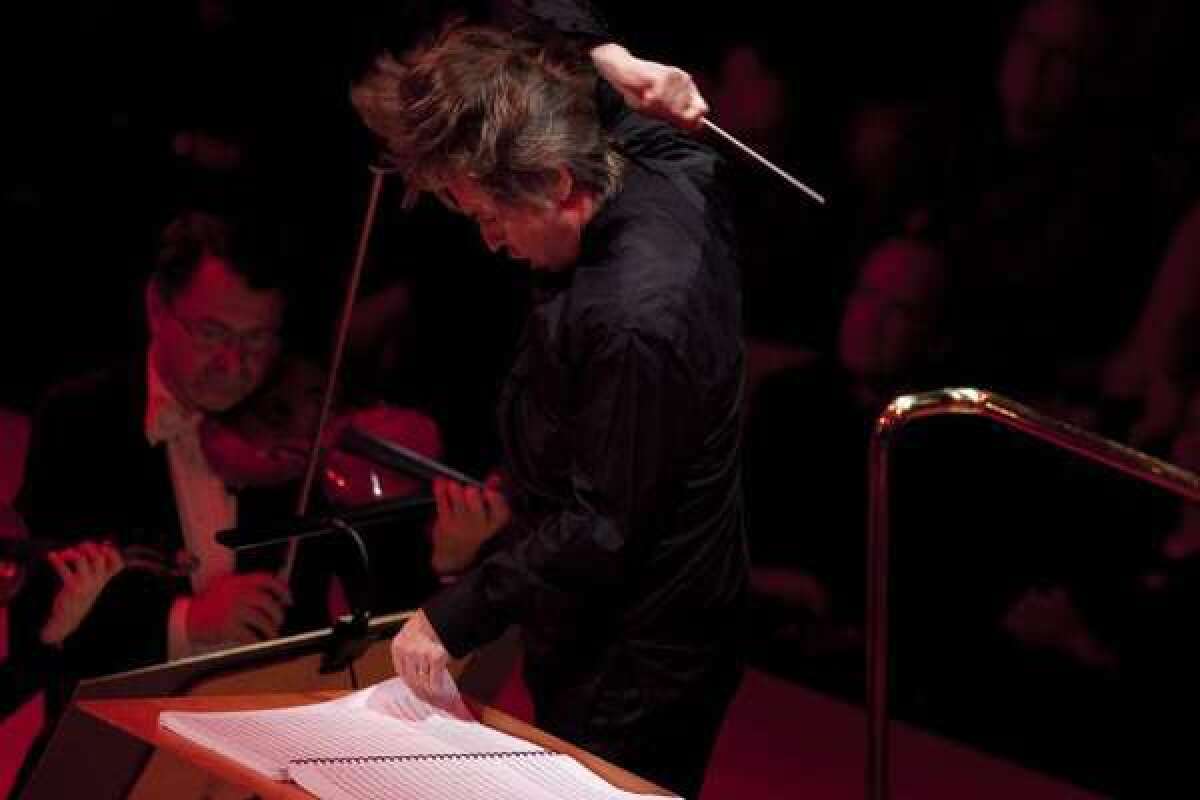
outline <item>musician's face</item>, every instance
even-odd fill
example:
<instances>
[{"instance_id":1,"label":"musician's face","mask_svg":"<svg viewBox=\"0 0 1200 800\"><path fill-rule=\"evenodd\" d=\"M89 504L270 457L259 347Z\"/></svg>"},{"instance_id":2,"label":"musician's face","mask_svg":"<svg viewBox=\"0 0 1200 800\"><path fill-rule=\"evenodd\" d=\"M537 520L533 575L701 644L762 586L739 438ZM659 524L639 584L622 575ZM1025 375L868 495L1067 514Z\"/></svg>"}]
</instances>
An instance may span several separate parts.
<instances>
[{"instance_id":1,"label":"musician's face","mask_svg":"<svg viewBox=\"0 0 1200 800\"><path fill-rule=\"evenodd\" d=\"M578 258L582 231L591 211L590 199L572 190L571 178L563 172L560 185L545 208L506 205L494 199L470 178L459 178L447 183L443 197L454 209L475 220L485 243L493 253L503 248L511 259L528 262L532 269L554 271L566 269Z\"/></svg>"},{"instance_id":2,"label":"musician's face","mask_svg":"<svg viewBox=\"0 0 1200 800\"><path fill-rule=\"evenodd\" d=\"M944 280L944 265L940 255L925 244L897 239L888 241L875 250L865 264L857 286L846 304L839 336L839 355L842 366L857 378L868 381L889 380L907 371L926 354L935 333L936 321Z\"/></svg>"},{"instance_id":3,"label":"musician's face","mask_svg":"<svg viewBox=\"0 0 1200 800\"><path fill-rule=\"evenodd\" d=\"M999 91L1007 137L1017 147L1036 146L1055 134L1078 107L1089 67L1104 35L1097 16L1088 0L1035 0L1028 3L1008 41L998 78Z\"/></svg>"},{"instance_id":4,"label":"musician's face","mask_svg":"<svg viewBox=\"0 0 1200 800\"><path fill-rule=\"evenodd\" d=\"M147 300L156 368L168 386L181 402L200 410L214 412L229 409L244 399L259 386L277 357L284 310L284 299L280 291L252 289L220 259L205 256L188 284L170 300L163 297L154 285L148 287Z\"/></svg>"}]
</instances>

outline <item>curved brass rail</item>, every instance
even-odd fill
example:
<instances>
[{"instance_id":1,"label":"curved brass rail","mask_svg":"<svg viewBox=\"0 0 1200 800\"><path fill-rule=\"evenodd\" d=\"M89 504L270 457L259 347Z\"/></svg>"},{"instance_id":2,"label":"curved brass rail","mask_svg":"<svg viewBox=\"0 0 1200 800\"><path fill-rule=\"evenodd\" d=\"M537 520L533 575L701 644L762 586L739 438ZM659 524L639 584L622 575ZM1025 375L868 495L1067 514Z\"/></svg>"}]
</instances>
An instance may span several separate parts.
<instances>
[{"instance_id":1,"label":"curved brass rail","mask_svg":"<svg viewBox=\"0 0 1200 800\"><path fill-rule=\"evenodd\" d=\"M1009 399L984 390L968 388L954 388L903 396L893 401L878 419L870 442L867 567L866 643L867 709L867 756L865 772L865 797L869 800L886 800L890 795L889 747L889 587L890 527L889 461L892 441L904 426L921 418L946 415L972 415L988 418L1008 428L1155 485L1194 502L1200 502L1200 476L1149 455L1045 415Z\"/></svg>"}]
</instances>

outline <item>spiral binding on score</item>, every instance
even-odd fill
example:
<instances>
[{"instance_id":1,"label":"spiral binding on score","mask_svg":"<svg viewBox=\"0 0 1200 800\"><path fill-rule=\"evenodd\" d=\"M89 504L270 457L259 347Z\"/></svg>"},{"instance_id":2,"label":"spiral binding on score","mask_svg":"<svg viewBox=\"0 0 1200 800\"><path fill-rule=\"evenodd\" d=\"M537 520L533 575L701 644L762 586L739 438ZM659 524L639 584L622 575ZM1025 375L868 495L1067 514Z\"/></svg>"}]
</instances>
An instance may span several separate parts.
<instances>
[{"instance_id":1,"label":"spiral binding on score","mask_svg":"<svg viewBox=\"0 0 1200 800\"><path fill-rule=\"evenodd\" d=\"M543 750L534 751L500 751L477 753L406 754L394 755L378 755L351 757L315 757L289 760L289 764L303 765L314 764L350 763L354 764L363 763L398 761L489 759L513 757L559 755L553 751Z\"/></svg>"}]
</instances>

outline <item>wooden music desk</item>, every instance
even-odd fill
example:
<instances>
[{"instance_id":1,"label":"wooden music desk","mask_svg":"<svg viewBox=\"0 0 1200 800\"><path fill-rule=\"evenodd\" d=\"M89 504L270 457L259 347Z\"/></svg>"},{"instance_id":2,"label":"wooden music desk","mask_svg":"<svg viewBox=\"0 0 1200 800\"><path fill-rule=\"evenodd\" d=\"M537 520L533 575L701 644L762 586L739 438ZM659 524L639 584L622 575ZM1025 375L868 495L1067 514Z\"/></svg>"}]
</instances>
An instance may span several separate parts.
<instances>
[{"instance_id":1,"label":"wooden music desk","mask_svg":"<svg viewBox=\"0 0 1200 800\"><path fill-rule=\"evenodd\" d=\"M222 711L255 710L296 706L335 699L347 693L343 689L272 694L217 696L191 696L131 699L85 700L78 703L80 709L158 748L169 751L225 782L249 790L264 798L312 798L310 794L293 783L274 781L225 757L158 726L158 714L163 711ZM550 750L570 755L615 786L624 790L649 795L667 795L671 793L564 741L498 710L478 704L468 699L467 704L481 723L501 731L530 741Z\"/></svg>"}]
</instances>

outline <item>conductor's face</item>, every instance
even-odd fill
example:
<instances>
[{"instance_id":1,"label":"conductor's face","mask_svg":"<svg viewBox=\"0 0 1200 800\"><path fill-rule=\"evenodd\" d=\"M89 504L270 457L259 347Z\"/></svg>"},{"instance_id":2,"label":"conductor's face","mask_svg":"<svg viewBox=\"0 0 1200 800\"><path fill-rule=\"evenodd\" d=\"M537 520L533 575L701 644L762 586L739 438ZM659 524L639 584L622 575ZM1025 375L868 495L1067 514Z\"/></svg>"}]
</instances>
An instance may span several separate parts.
<instances>
[{"instance_id":1,"label":"conductor's face","mask_svg":"<svg viewBox=\"0 0 1200 800\"><path fill-rule=\"evenodd\" d=\"M559 271L569 267L578 259L582 232L593 208L590 197L574 190L569 176L564 172L559 186L545 207L507 205L493 198L475 181L466 177L455 178L446 185L443 199L455 210L475 220L485 243L493 253L503 248L511 259L528 262L534 270Z\"/></svg>"}]
</instances>

